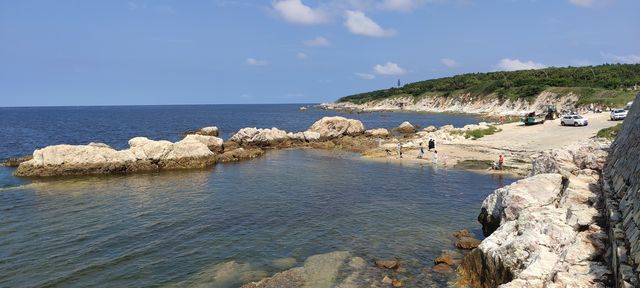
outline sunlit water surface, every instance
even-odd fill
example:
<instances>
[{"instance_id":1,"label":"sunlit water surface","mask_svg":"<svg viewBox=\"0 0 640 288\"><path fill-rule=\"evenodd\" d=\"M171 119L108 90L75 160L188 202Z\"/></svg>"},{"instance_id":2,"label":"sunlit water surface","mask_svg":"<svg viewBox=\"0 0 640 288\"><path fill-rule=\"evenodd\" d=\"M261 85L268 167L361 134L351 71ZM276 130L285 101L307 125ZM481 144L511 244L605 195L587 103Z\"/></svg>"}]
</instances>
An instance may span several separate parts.
<instances>
[{"instance_id":1,"label":"sunlit water surface","mask_svg":"<svg viewBox=\"0 0 640 288\"><path fill-rule=\"evenodd\" d=\"M312 150L269 151L263 158L236 164L219 165L209 170L118 176L69 178L41 183L36 182L0 191L0 287L89 287L140 287L187 283L198 273L215 265L233 260L269 275L281 270L272 260L293 257L300 264L310 255L345 249L371 262L375 258L398 257L415 273L430 265L441 250L452 247L451 231L462 228L477 229L475 217L482 199L494 189L513 180L441 168L365 161L353 154ZM236 287L242 284L239 278L214 287Z\"/></svg>"}]
</instances>

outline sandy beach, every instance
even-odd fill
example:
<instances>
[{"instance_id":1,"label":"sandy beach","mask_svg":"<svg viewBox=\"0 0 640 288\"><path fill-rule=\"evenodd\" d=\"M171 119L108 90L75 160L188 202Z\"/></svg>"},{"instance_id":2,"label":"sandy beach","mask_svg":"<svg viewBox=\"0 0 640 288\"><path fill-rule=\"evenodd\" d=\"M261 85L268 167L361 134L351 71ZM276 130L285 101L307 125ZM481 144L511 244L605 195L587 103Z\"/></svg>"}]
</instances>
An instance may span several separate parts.
<instances>
[{"instance_id":1,"label":"sandy beach","mask_svg":"<svg viewBox=\"0 0 640 288\"><path fill-rule=\"evenodd\" d=\"M423 159L417 159L418 148L412 147L405 147L412 139L399 139L403 144L403 158L398 158L397 149L392 149L390 156L384 148L371 150L364 153L364 158L379 161L389 161L425 165L435 165L446 168L459 168L495 174L508 174L516 176L524 176L528 174L531 167L531 157L541 151L566 147L594 137L599 130L613 126L622 121L611 121L608 113L589 113L582 115L590 120L588 125L577 127L560 125L560 119L548 120L543 124L524 126L521 122L508 123L496 126L502 131L474 140L466 140L459 143L447 144L438 143L436 147L438 154L438 160L436 165L433 158L434 153L427 151L425 142L425 154ZM506 170L492 170L485 167L488 163L497 161L500 154L504 155Z\"/></svg>"}]
</instances>

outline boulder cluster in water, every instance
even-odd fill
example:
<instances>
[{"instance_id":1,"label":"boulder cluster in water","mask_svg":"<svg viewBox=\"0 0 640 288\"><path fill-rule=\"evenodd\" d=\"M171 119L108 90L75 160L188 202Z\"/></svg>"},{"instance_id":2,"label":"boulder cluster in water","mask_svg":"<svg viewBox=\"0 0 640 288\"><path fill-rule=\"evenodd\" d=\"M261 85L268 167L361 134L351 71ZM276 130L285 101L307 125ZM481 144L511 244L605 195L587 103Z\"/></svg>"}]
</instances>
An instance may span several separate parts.
<instances>
[{"instance_id":1,"label":"boulder cluster in water","mask_svg":"<svg viewBox=\"0 0 640 288\"><path fill-rule=\"evenodd\" d=\"M198 130L185 132L185 139L176 142L151 140L144 137L136 137L130 140L128 149L116 150L103 143L92 143L85 145L55 145L36 150L31 159L25 158L18 166L14 175L34 177L92 174L127 173L176 169L208 168L218 162L228 162L254 158L264 153L263 148L282 148L297 147L332 148L337 145L355 148L361 143L357 140L339 141L346 136L354 137L362 135L366 131L361 121L339 117L324 117L312 125L307 131L294 133L288 132L275 128L268 129L250 128L242 128L226 142L215 136L219 134L218 127L206 127Z\"/></svg>"}]
</instances>

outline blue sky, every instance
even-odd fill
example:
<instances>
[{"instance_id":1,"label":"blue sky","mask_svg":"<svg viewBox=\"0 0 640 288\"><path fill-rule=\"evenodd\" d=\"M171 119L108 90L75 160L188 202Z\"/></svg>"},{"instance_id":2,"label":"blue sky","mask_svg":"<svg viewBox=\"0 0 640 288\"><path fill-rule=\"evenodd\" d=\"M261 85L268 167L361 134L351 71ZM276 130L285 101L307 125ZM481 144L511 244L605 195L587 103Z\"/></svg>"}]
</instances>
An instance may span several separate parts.
<instances>
[{"instance_id":1,"label":"blue sky","mask_svg":"<svg viewBox=\"0 0 640 288\"><path fill-rule=\"evenodd\" d=\"M300 0L253 1L235 0L94 1L80 0L39 1L23 0L18 1L0 0L0 106L176 104L277 103L310 103L331 101L350 94L389 87L401 79L403 83L464 73L562 66L579 66L606 63L640 63L640 0L334 0L322 1Z\"/></svg>"}]
</instances>

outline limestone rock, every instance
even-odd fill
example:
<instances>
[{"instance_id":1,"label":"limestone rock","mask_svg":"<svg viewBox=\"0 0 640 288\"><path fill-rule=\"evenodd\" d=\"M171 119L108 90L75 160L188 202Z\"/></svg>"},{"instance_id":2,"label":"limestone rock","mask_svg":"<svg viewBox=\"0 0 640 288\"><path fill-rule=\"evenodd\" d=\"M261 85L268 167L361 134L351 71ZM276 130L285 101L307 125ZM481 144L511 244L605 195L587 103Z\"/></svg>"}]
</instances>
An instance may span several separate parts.
<instances>
[{"instance_id":1,"label":"limestone rock","mask_svg":"<svg viewBox=\"0 0 640 288\"><path fill-rule=\"evenodd\" d=\"M398 132L407 134L416 132L416 128L410 122L406 121L402 123L396 128L394 130Z\"/></svg>"},{"instance_id":2,"label":"limestone rock","mask_svg":"<svg viewBox=\"0 0 640 288\"><path fill-rule=\"evenodd\" d=\"M429 126L423 129L423 131L428 132L433 132L437 131L437 127L436 127L432 125Z\"/></svg>"},{"instance_id":3,"label":"limestone rock","mask_svg":"<svg viewBox=\"0 0 640 288\"><path fill-rule=\"evenodd\" d=\"M209 127L204 127L197 130L190 130L183 132L183 135L196 135L215 136L219 136L220 132L219 128L215 126L207 126Z\"/></svg>"},{"instance_id":4,"label":"limestone rock","mask_svg":"<svg viewBox=\"0 0 640 288\"><path fill-rule=\"evenodd\" d=\"M343 117L337 116L332 117L324 117L313 124L308 130L309 131L315 132L319 133L321 138L326 139L330 139L339 137L344 136L353 136L361 134L365 132L364 126L361 121L353 119L348 119Z\"/></svg>"},{"instance_id":5,"label":"limestone rock","mask_svg":"<svg viewBox=\"0 0 640 288\"><path fill-rule=\"evenodd\" d=\"M251 128L241 128L237 133L232 136L229 140L243 145L258 146L268 146L284 140L289 139L287 132L276 128L267 129Z\"/></svg>"},{"instance_id":6,"label":"limestone rock","mask_svg":"<svg viewBox=\"0 0 640 288\"><path fill-rule=\"evenodd\" d=\"M562 189L562 176L559 174L540 174L520 180L512 184L496 190L483 201L480 215L478 216L478 220L482 225L485 236L490 235L503 222L516 219L521 210L531 206L539 206L552 204L557 199L559 194Z\"/></svg>"},{"instance_id":7,"label":"limestone rock","mask_svg":"<svg viewBox=\"0 0 640 288\"><path fill-rule=\"evenodd\" d=\"M290 132L286 135L291 139L306 142L310 142L319 141L320 139L320 133L311 131L303 131L305 132L300 132L294 133Z\"/></svg>"},{"instance_id":8,"label":"limestone rock","mask_svg":"<svg viewBox=\"0 0 640 288\"><path fill-rule=\"evenodd\" d=\"M374 129L370 129L365 131L365 135L369 136L378 137L388 137L390 134L388 130L384 128L378 128Z\"/></svg>"},{"instance_id":9,"label":"limestone rock","mask_svg":"<svg viewBox=\"0 0 640 288\"><path fill-rule=\"evenodd\" d=\"M36 150L33 154L33 159L20 164L15 172L15 176L28 176L33 177L91 174L125 173L143 171L154 171L162 169L175 169L202 168L215 164L215 154L210 150L208 145L215 147L214 143L221 143L215 139L206 138L206 139L190 137L174 143L162 140L158 141L151 140L144 137L136 137L129 140L130 149L116 150L106 145L99 144L83 145L55 145Z\"/></svg>"},{"instance_id":10,"label":"limestone rock","mask_svg":"<svg viewBox=\"0 0 640 288\"><path fill-rule=\"evenodd\" d=\"M212 136L207 136L196 134L192 135L188 135L181 141L196 141L201 143L207 146L211 152L221 152L224 150L223 147L223 143L224 141L220 138Z\"/></svg>"}]
</instances>

